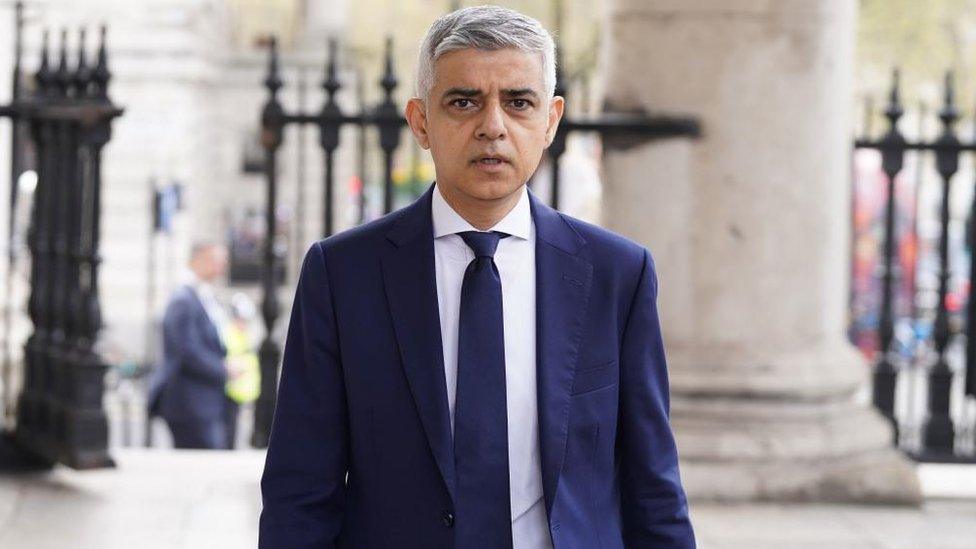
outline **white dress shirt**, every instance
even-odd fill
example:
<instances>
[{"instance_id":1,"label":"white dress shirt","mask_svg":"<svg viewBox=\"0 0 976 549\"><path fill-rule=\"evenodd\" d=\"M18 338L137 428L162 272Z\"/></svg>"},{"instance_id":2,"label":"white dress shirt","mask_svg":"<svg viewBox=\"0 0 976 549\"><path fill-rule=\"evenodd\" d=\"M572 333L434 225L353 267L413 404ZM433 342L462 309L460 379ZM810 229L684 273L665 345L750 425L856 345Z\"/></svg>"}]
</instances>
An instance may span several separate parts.
<instances>
[{"instance_id":1,"label":"white dress shirt","mask_svg":"<svg viewBox=\"0 0 976 549\"><path fill-rule=\"evenodd\" d=\"M229 321L229 317L216 297L212 284L201 279L191 271L186 275L186 283L194 290L201 302L210 320L222 341L224 336L223 332L225 327Z\"/></svg>"},{"instance_id":2,"label":"white dress shirt","mask_svg":"<svg viewBox=\"0 0 976 549\"><path fill-rule=\"evenodd\" d=\"M504 348L507 399L509 474L514 549L551 549L551 543L543 495L537 406L535 232L527 189L523 186L520 200L512 210L491 229L512 235L500 240L494 259L501 278L502 293ZM478 231L448 204L437 185L432 197L435 267L448 401L453 432L457 376L458 332L461 289L465 270L474 257L474 253L456 232Z\"/></svg>"}]
</instances>

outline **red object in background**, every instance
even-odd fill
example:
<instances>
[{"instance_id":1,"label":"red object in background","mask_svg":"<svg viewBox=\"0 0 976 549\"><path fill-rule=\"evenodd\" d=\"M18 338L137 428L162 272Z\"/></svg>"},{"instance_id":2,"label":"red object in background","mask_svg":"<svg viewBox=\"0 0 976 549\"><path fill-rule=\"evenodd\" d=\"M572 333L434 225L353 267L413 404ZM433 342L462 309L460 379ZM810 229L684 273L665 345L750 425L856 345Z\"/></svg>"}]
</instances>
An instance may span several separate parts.
<instances>
[{"instance_id":1,"label":"red object in background","mask_svg":"<svg viewBox=\"0 0 976 549\"><path fill-rule=\"evenodd\" d=\"M361 180L356 174L350 177L348 183L349 193L354 196L361 194L363 185Z\"/></svg>"},{"instance_id":2,"label":"red object in background","mask_svg":"<svg viewBox=\"0 0 976 549\"><path fill-rule=\"evenodd\" d=\"M852 265L852 341L869 359L876 354L879 343L877 323L880 317L882 285L881 268L888 194L888 178L882 169L880 153L876 150L860 149L854 153L853 166L854 203L852 212L854 235ZM899 281L893 288L893 311L896 319L912 314L913 292L917 262L923 243L918 241L914 232L916 208L915 170L907 166L895 178L894 192L895 196L895 247L893 261L901 274Z\"/></svg>"},{"instance_id":3,"label":"red object in background","mask_svg":"<svg viewBox=\"0 0 976 549\"><path fill-rule=\"evenodd\" d=\"M953 291L947 292L945 304L947 311L953 313L961 311L967 304L970 287L969 280L967 279L959 282L958 287Z\"/></svg>"}]
</instances>

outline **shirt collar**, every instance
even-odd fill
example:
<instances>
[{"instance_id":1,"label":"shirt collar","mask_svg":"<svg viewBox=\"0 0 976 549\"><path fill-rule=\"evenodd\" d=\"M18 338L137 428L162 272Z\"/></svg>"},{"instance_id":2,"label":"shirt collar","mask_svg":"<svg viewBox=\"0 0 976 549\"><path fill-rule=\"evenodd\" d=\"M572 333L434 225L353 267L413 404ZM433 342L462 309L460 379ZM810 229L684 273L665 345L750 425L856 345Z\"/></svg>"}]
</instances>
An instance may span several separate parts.
<instances>
[{"instance_id":1,"label":"shirt collar","mask_svg":"<svg viewBox=\"0 0 976 549\"><path fill-rule=\"evenodd\" d=\"M187 284L195 290L202 299L212 297L214 293L212 285L198 277L192 270L189 270L186 278Z\"/></svg>"},{"instance_id":2,"label":"shirt collar","mask_svg":"<svg viewBox=\"0 0 976 549\"><path fill-rule=\"evenodd\" d=\"M465 231L478 231L474 227L451 207L441 194L439 187L435 184L435 191L432 197L432 214L433 230L435 239L440 237ZM493 231L499 231L526 240L530 237L532 221L530 205L527 188L523 184L519 200L512 210L495 225L488 230Z\"/></svg>"}]
</instances>

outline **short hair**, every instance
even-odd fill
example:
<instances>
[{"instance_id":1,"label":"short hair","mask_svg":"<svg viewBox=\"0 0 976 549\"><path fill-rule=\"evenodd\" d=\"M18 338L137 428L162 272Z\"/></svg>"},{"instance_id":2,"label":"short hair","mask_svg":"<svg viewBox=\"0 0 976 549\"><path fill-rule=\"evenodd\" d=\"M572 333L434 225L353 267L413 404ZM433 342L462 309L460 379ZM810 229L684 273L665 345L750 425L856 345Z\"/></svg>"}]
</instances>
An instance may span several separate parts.
<instances>
[{"instance_id":1,"label":"short hair","mask_svg":"<svg viewBox=\"0 0 976 549\"><path fill-rule=\"evenodd\" d=\"M426 101L433 86L435 61L446 53L469 48L488 51L513 48L526 52L540 54L542 59L543 80L546 96L552 98L555 92L556 74L555 44L551 34L537 20L507 8L486 5L463 8L442 16L432 23L421 43L417 66L416 90L417 96Z\"/></svg>"},{"instance_id":2,"label":"short hair","mask_svg":"<svg viewBox=\"0 0 976 549\"><path fill-rule=\"evenodd\" d=\"M219 241L208 239L200 239L193 242L190 250L189 261L192 262L202 254L212 249L222 245Z\"/></svg>"}]
</instances>

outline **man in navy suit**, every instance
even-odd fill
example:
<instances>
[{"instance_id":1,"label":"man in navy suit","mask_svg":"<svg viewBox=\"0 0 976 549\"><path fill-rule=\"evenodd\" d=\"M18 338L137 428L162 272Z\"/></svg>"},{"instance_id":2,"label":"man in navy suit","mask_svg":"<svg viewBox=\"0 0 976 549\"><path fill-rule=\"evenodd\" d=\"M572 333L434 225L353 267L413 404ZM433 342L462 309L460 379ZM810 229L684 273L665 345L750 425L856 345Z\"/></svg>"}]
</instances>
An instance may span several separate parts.
<instances>
[{"instance_id":1,"label":"man in navy suit","mask_svg":"<svg viewBox=\"0 0 976 549\"><path fill-rule=\"evenodd\" d=\"M421 45L416 94L405 111L416 140L433 155L437 181L415 203L378 220L315 243L305 255L288 328L276 410L262 483L264 508L260 520L261 548L528 549L692 548L695 544L669 420L668 376L656 304L658 289L653 259L641 245L548 208L525 185L552 140L563 111L563 98L554 96L554 42L539 22L507 9L485 6L457 10L434 22Z\"/></svg>"},{"instance_id":2,"label":"man in navy suit","mask_svg":"<svg viewBox=\"0 0 976 549\"><path fill-rule=\"evenodd\" d=\"M227 252L224 246L209 242L199 242L192 247L190 261L191 278L174 292L167 306L162 325L162 361L153 378L150 396L152 412L160 415L165 419L173 437L174 447L184 449L225 449L229 447L229 436L225 418L227 405L225 390L229 365L225 362L226 348L219 333L224 314L214 295L212 283L226 272Z\"/></svg>"}]
</instances>

